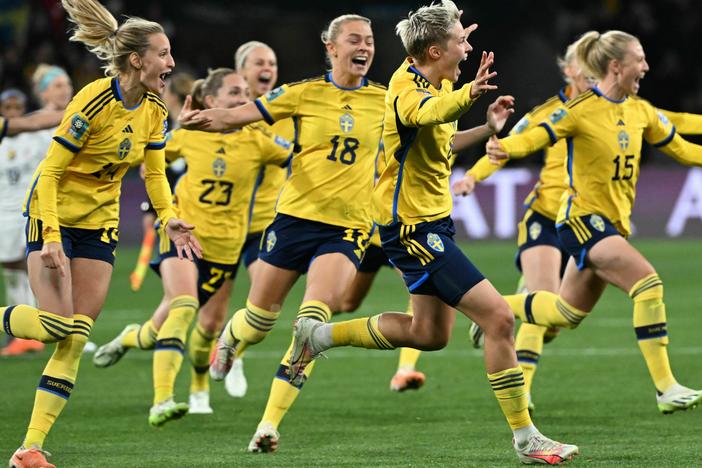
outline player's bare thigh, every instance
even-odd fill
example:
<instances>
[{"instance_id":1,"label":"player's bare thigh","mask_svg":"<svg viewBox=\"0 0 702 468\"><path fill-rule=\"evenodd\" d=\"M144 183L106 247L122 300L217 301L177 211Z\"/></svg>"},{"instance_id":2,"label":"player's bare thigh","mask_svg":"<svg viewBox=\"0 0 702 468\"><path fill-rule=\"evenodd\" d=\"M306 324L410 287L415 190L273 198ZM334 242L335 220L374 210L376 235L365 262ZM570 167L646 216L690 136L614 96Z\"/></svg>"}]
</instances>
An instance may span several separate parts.
<instances>
[{"instance_id":1,"label":"player's bare thigh","mask_svg":"<svg viewBox=\"0 0 702 468\"><path fill-rule=\"evenodd\" d=\"M561 284L559 291L559 295L565 302L578 309L590 313L600 298L606 287L607 283L598 276L592 268L586 268L582 270L578 270L575 259L571 257L568 262Z\"/></svg>"},{"instance_id":2,"label":"player's bare thigh","mask_svg":"<svg viewBox=\"0 0 702 468\"><path fill-rule=\"evenodd\" d=\"M268 263L262 260L258 260L248 297L248 301L256 306L269 311L280 311L287 295L292 287L300 276L300 272L292 270L281 268Z\"/></svg>"},{"instance_id":3,"label":"player's bare thigh","mask_svg":"<svg viewBox=\"0 0 702 468\"><path fill-rule=\"evenodd\" d=\"M520 253L520 261L526 287L528 291L535 291L542 290L557 293L560 285L561 251L553 246L543 245L539 245L528 248Z\"/></svg>"},{"instance_id":4,"label":"player's bare thigh","mask_svg":"<svg viewBox=\"0 0 702 468\"><path fill-rule=\"evenodd\" d=\"M198 297L197 291L198 271L195 263L187 259L180 259L176 257L171 257L163 260L160 265L160 272L162 280L164 292L164 298L169 301L178 296L187 295Z\"/></svg>"},{"instance_id":5,"label":"player's bare thigh","mask_svg":"<svg viewBox=\"0 0 702 468\"><path fill-rule=\"evenodd\" d=\"M70 267L72 274L72 286L74 313L86 315L96 320L104 305L109 288L113 267L110 263L100 260L84 258L75 258L70 261Z\"/></svg>"},{"instance_id":6,"label":"player's bare thigh","mask_svg":"<svg viewBox=\"0 0 702 468\"><path fill-rule=\"evenodd\" d=\"M642 254L625 239L619 236L610 236L595 244L588 253L588 260L599 277L605 281L616 286L628 294L635 283L647 276L656 273L655 269Z\"/></svg>"},{"instance_id":7,"label":"player's bare thigh","mask_svg":"<svg viewBox=\"0 0 702 468\"><path fill-rule=\"evenodd\" d=\"M342 299L352 282L357 271L356 267L353 263L346 255L339 253L328 253L315 258L312 262L308 271L306 288L303 300L303 302L313 300L320 301L328 305L332 311L339 310L341 306Z\"/></svg>"},{"instance_id":8,"label":"player's bare thigh","mask_svg":"<svg viewBox=\"0 0 702 468\"><path fill-rule=\"evenodd\" d=\"M64 317L72 317L74 311L72 297L72 276L71 267L65 268L66 277L62 277L57 269L53 269L47 268L42 260L40 251L31 251L27 258L29 282L36 299L38 308Z\"/></svg>"},{"instance_id":9,"label":"player's bare thigh","mask_svg":"<svg viewBox=\"0 0 702 468\"><path fill-rule=\"evenodd\" d=\"M215 293L205 304L201 306L198 315L198 324L206 331L210 333L219 332L222 328L226 319L229 301L233 289L234 283L232 280L226 280L222 285Z\"/></svg>"}]
</instances>

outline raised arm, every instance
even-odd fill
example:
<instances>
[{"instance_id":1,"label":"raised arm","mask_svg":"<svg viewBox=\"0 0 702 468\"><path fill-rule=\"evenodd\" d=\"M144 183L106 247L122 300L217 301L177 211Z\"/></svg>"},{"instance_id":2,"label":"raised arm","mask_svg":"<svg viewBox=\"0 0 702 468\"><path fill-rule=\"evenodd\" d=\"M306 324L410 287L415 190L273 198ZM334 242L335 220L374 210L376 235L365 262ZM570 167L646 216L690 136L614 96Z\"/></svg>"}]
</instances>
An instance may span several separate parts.
<instances>
[{"instance_id":1,"label":"raised arm","mask_svg":"<svg viewBox=\"0 0 702 468\"><path fill-rule=\"evenodd\" d=\"M678 133L685 135L693 135L702 134L702 115L698 114L677 112L668 111L668 110L659 109L660 112L675 126Z\"/></svg>"},{"instance_id":2,"label":"raised arm","mask_svg":"<svg viewBox=\"0 0 702 468\"><path fill-rule=\"evenodd\" d=\"M49 110L42 110L23 116L6 119L6 126L5 135L12 136L23 132L36 131L58 126L61 122L63 111ZM0 132L3 130L0 127Z\"/></svg>"},{"instance_id":3,"label":"raised arm","mask_svg":"<svg viewBox=\"0 0 702 468\"><path fill-rule=\"evenodd\" d=\"M240 128L248 124L256 122L264 119L264 115L260 111L255 102L250 102L244 105L231 109L215 108L203 110L193 110L191 97L188 96L178 117L178 121L181 128L211 132L218 132L236 129Z\"/></svg>"},{"instance_id":4,"label":"raised arm","mask_svg":"<svg viewBox=\"0 0 702 468\"><path fill-rule=\"evenodd\" d=\"M692 166L702 166L702 146L689 142L676 133L669 142L661 145L655 145L664 153L682 164Z\"/></svg>"},{"instance_id":5,"label":"raised arm","mask_svg":"<svg viewBox=\"0 0 702 468\"><path fill-rule=\"evenodd\" d=\"M457 132L454 139L453 148L453 152L458 152L482 141L494 134L498 133L503 129L508 117L514 113L514 98L511 96L499 96L488 108L486 120L485 124L470 129Z\"/></svg>"}]
</instances>

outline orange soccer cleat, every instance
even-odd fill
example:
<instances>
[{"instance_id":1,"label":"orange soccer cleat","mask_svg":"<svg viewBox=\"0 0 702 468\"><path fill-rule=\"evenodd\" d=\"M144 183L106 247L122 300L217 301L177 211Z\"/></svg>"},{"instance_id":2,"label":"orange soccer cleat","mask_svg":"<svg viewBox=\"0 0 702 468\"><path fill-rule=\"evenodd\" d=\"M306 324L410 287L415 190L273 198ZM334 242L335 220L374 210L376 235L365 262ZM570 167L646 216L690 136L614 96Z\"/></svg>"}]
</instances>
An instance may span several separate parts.
<instances>
[{"instance_id":1,"label":"orange soccer cleat","mask_svg":"<svg viewBox=\"0 0 702 468\"><path fill-rule=\"evenodd\" d=\"M32 352L39 352L44 350L45 344L39 341L15 338L4 348L0 352L0 356L16 356Z\"/></svg>"},{"instance_id":2,"label":"orange soccer cleat","mask_svg":"<svg viewBox=\"0 0 702 468\"><path fill-rule=\"evenodd\" d=\"M46 457L51 455L49 453L40 449L34 448L25 449L24 447L20 447L15 452L10 460L9 465L10 468L55 468L57 467L46 460Z\"/></svg>"},{"instance_id":3,"label":"orange soccer cleat","mask_svg":"<svg viewBox=\"0 0 702 468\"><path fill-rule=\"evenodd\" d=\"M413 370L398 370L391 380L390 387L391 391L401 392L412 389L416 390L422 387L425 382L425 375L421 372Z\"/></svg>"}]
</instances>

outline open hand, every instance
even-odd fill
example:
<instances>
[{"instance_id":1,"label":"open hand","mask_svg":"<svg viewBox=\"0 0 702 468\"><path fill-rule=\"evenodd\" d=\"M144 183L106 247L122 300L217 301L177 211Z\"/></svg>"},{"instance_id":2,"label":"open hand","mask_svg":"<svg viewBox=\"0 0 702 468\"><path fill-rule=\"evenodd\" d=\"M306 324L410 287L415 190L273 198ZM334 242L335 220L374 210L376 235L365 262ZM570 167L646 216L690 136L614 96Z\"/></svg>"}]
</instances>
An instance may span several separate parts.
<instances>
[{"instance_id":1,"label":"open hand","mask_svg":"<svg viewBox=\"0 0 702 468\"><path fill-rule=\"evenodd\" d=\"M175 218L171 218L166 226L165 230L168 237L172 240L176 247L178 258L183 259L183 252L187 258L191 260L194 260L193 254L199 258L202 258L202 248L192 232L195 227L180 219Z\"/></svg>"},{"instance_id":2,"label":"open hand","mask_svg":"<svg viewBox=\"0 0 702 468\"><path fill-rule=\"evenodd\" d=\"M489 105L487 113L487 124L490 130L494 133L499 133L503 128L509 116L514 113L514 96L499 96L493 103Z\"/></svg>"}]
</instances>

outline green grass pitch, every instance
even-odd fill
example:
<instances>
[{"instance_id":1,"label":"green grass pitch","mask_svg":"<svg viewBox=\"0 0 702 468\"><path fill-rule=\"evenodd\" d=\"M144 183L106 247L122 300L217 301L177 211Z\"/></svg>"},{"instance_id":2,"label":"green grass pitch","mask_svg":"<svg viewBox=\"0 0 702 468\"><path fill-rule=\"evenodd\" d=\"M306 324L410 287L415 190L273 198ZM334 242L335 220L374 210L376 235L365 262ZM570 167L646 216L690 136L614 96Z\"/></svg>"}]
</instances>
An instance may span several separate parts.
<instances>
[{"instance_id":1,"label":"green grass pitch","mask_svg":"<svg viewBox=\"0 0 702 468\"><path fill-rule=\"evenodd\" d=\"M427 374L427 384L420 391L396 395L387 389L397 361L397 352L371 351L349 348L333 350L319 364L281 428L280 449L275 454L251 455L244 451L263 410L273 374L289 341L290 325L301 297L303 281L299 282L288 300L278 325L264 342L248 351L245 367L250 389L245 399L229 399L220 383L212 383L213 416L192 415L156 430L146 424L151 400L151 353L132 351L114 368L97 370L85 355L72 399L49 435L45 448L55 454L51 459L58 467L141 467L318 466L333 467L519 466L510 444L511 435L486 380L481 354L470 347L467 336L468 320L459 316L452 340L444 351L423 354L418 367ZM656 408L653 388L637 347L631 323L631 303L625 294L610 287L593 314L576 332L566 331L545 349L534 388L535 422L548 436L580 445L581 454L572 465L650 467L702 465L702 409L663 417ZM701 299L700 294L702 243L691 241L635 241L664 279L673 368L682 384L702 387ZM30 415L35 386L50 351L35 356L0 359L0 463L4 463L20 443ZM159 281L150 273L140 294L130 292L127 279L137 252L124 248L119 254L108 302L94 329L93 340L100 344L112 338L127 323L146 320L162 295ZM516 284L512 242L476 242L463 245L466 253L502 292L511 292ZM384 268L357 316L388 310L404 310L407 296L398 276ZM240 270L231 309L235 310L243 301L248 288L247 275ZM177 386L177 399L186 401L189 376L186 359Z\"/></svg>"}]
</instances>

